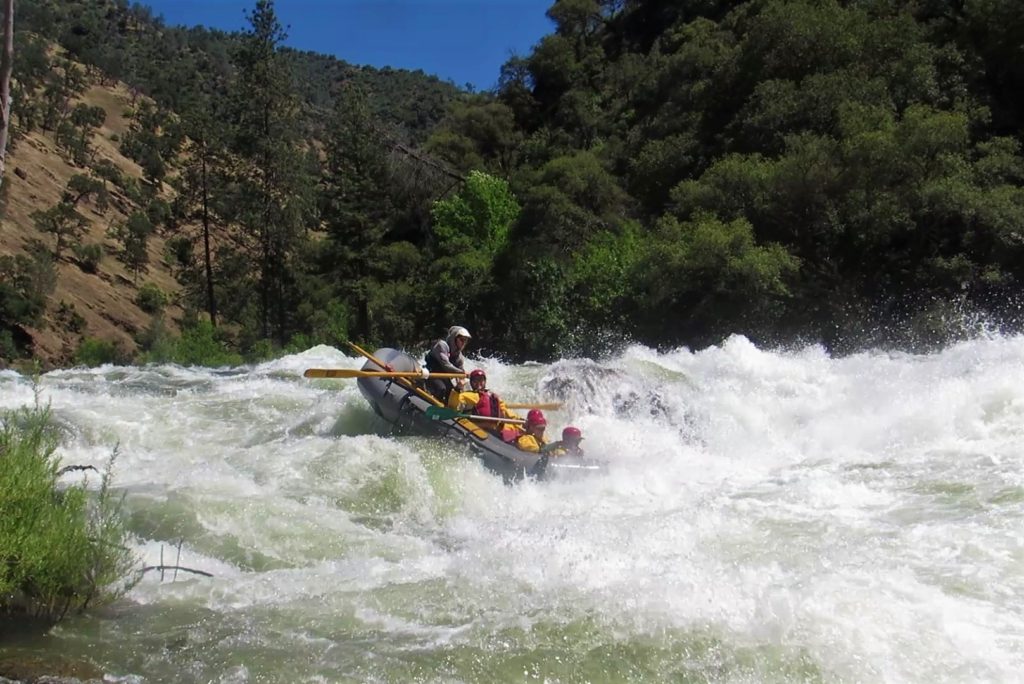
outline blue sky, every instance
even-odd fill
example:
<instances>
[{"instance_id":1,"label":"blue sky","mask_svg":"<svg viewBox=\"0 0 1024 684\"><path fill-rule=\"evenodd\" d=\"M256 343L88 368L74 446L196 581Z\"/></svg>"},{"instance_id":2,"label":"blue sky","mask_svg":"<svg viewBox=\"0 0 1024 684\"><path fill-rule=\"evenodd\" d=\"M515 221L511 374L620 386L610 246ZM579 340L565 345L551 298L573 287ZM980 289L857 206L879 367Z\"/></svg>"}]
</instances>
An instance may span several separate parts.
<instances>
[{"instance_id":1,"label":"blue sky","mask_svg":"<svg viewBox=\"0 0 1024 684\"><path fill-rule=\"evenodd\" d=\"M544 14L555 0L276 0L275 11L280 22L288 28L287 46L329 54L354 64L422 70L461 86L470 83L480 91L496 85L501 66L511 54L527 55L541 37L553 31L553 25ZM231 31L246 27L245 11L255 7L255 0L140 0L171 25L200 25Z\"/></svg>"}]
</instances>

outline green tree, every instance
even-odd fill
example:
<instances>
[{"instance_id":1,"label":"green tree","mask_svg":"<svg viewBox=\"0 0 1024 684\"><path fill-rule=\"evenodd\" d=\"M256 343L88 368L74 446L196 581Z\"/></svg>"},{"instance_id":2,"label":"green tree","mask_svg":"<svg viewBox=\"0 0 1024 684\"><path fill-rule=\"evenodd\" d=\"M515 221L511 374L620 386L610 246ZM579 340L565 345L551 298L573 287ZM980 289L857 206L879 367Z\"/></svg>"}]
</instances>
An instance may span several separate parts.
<instances>
[{"instance_id":1,"label":"green tree","mask_svg":"<svg viewBox=\"0 0 1024 684\"><path fill-rule=\"evenodd\" d=\"M146 213L137 210L131 214L124 223L117 225L110 234L121 242L120 259L129 269L133 273L133 278L136 282L140 273L144 271L149 263L148 248L148 241L153 231L153 227Z\"/></svg>"},{"instance_id":2,"label":"green tree","mask_svg":"<svg viewBox=\"0 0 1024 684\"><path fill-rule=\"evenodd\" d=\"M787 282L796 272L798 261L779 245L758 246L751 225L743 219L724 222L711 215L698 214L690 221L681 223L669 215L660 221L656 234L637 263L637 272L630 278L643 286L637 303L642 321L649 331L657 331L675 342L686 340L708 343L730 332L760 333L783 312L778 302L791 294Z\"/></svg>"},{"instance_id":3,"label":"green tree","mask_svg":"<svg viewBox=\"0 0 1024 684\"><path fill-rule=\"evenodd\" d=\"M358 90L346 89L344 96L336 97L326 149L321 210L330 246L324 255L328 261L323 268L337 285L336 295L347 302L352 312L348 328L360 339L375 339L375 323L370 298L380 281L381 249L392 223L394 207L388 187L387 147L368 110L365 95Z\"/></svg>"},{"instance_id":4,"label":"green tree","mask_svg":"<svg viewBox=\"0 0 1024 684\"><path fill-rule=\"evenodd\" d=\"M465 185L457 195L437 201L433 208L433 232L437 241L436 248L437 258L430 269L440 304L439 319L448 320L464 317L468 311L483 320L496 314L500 295L493 277L494 263L497 256L507 248L511 227L519 217L520 207L507 182L479 171L471 171L467 177Z\"/></svg>"},{"instance_id":5,"label":"green tree","mask_svg":"<svg viewBox=\"0 0 1024 684\"><path fill-rule=\"evenodd\" d=\"M279 48L287 35L276 17L272 0L258 0L254 10L248 17L250 26L240 37L233 58L237 73L232 92L232 108L236 123L234 130L234 149L244 161L236 178L239 187L237 216L245 239L252 248L257 276L259 331L263 338L275 338L283 347L290 335L289 315L294 309L295 292L291 261L312 220L313 203L309 156L299 145L295 124L299 109L287 63Z\"/></svg>"},{"instance_id":6,"label":"green tree","mask_svg":"<svg viewBox=\"0 0 1024 684\"><path fill-rule=\"evenodd\" d=\"M36 210L30 215L39 231L53 235L54 239L54 260L60 260L64 247L76 244L88 229L89 224L86 218L76 210L74 204L64 202L60 202L49 209L45 210Z\"/></svg>"}]
</instances>

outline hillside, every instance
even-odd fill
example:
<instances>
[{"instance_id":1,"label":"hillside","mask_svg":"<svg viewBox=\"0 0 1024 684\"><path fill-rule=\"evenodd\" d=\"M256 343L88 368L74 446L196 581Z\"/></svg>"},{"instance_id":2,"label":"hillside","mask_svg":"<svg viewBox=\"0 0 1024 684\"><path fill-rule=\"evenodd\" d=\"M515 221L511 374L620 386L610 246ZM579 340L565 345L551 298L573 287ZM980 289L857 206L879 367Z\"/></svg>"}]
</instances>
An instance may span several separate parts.
<instances>
[{"instance_id":1,"label":"hillside","mask_svg":"<svg viewBox=\"0 0 1024 684\"><path fill-rule=\"evenodd\" d=\"M95 273L87 273L79 266L69 249L55 265L57 273L56 284L43 319L38 325L21 329L32 346L34 356L46 366L63 365L72 361L75 351L83 339L90 337L112 342L126 354L134 354L137 348L134 337L151 323L152 315L142 310L135 302L139 286L148 281L172 296L179 288L164 257L165 239L159 230L152 235L147 244L149 265L136 281L126 266L116 258L118 244L106 234L111 226L124 222L132 211L138 208L121 190L108 184L110 199L106 210L89 201L80 211L90 222L81 242L102 245L103 255ZM0 255L24 254L38 240L49 248L53 240L36 229L31 213L57 204L71 176L87 171L73 165L59 149L50 132L34 131L20 139L8 155L7 173L4 182L7 200L0 232ZM123 136L129 125L123 113L130 108L132 97L126 85L118 83L111 85L91 85L77 101L105 109L105 119L92 135L91 142L95 155L93 165L107 159L127 178L141 179L143 174L138 164L122 155L115 140ZM172 303L165 312L165 324L176 331L175 319L181 316L181 308Z\"/></svg>"},{"instance_id":2,"label":"hillside","mask_svg":"<svg viewBox=\"0 0 1024 684\"><path fill-rule=\"evenodd\" d=\"M165 25L144 6L107 0L27 0L18 3L14 76L14 132L4 181L0 263L0 365L28 355L49 366L70 364L84 340L115 345L114 357L128 361L149 349L139 347L138 336L152 327L173 336L180 332L182 320L209 317L205 278L216 280L217 300L223 303L217 341L247 352L266 335L266 307L254 317L247 304L272 285L259 254L261 228L246 224L244 203L261 201L259 187L234 195L255 176L234 124L247 117L248 96L237 96L239 52L251 35ZM305 209L296 229L306 239L317 234L319 157L332 145L340 92L361 127L360 140L384 139L373 153L381 160L395 148L408 160L414 146L428 137L459 89L421 72L354 66L334 57L277 47L272 59L284 80L272 87L281 98L277 133L255 132L250 141L282 140L294 155L275 165L311 173L289 190L274 190L281 197L304 195ZM199 162L190 156L196 145L212 150L208 199L217 220L210 233L215 253L212 274L200 264L203 201L195 197ZM140 288L145 286L170 299L165 308L139 305ZM404 210L423 218L426 199L418 198ZM74 191L68 184L103 185L98 193ZM129 239L140 236L145 256L130 252ZM42 231L39 213L51 211L50 232ZM423 174L417 171L406 183L423 185ZM278 334L272 344L284 345L289 339ZM177 192L192 194L178 202Z\"/></svg>"},{"instance_id":3,"label":"hillside","mask_svg":"<svg viewBox=\"0 0 1024 684\"><path fill-rule=\"evenodd\" d=\"M934 3L768 0L702 3L554 1L548 12L555 29L528 54L504 64L496 93L446 95L416 75L368 71L288 49L270 0L257 1L250 28L234 34L166 28L137 6L109 0L25 0L22 27L61 45L88 72L48 64L39 45L16 48L28 133L15 155L35 154L47 162L14 156L26 177L10 184L13 220L27 231L26 216L52 202L73 169L54 161L53 130L65 158L84 159L79 136L88 133L100 154L111 157L113 141L142 168L118 159L79 186L107 178L125 191L109 215L85 199L91 241L127 216L137 237L156 226L148 257L156 279L164 244L172 244L184 348L195 331L205 337L200 347L256 357L278 350L357 340L413 347L456 322L473 330L476 350L520 360L601 354L622 343L702 347L739 333L762 345L819 343L838 352L883 346L922 350L972 332L977 319L1005 330L1024 329L1018 306L1024 286L1024 112L1018 104L1023 18L1017 0L966 5L949 16ZM139 332L146 318L130 320L126 272L108 256L97 277L85 278L66 254L58 266L63 280L47 314L75 333L69 299L87 279L126 289L119 309L97 305L88 323ZM124 138L116 133L117 103L98 121L91 105L67 110L62 97L96 97L96 86L117 78L155 103L136 109ZM27 276L16 291L0 289L0 306L26 322L40 310ZM48 359L66 359L78 333L59 343L40 343ZM49 219L62 221L86 195L77 190ZM182 355L178 343L162 360L207 363L203 354ZM182 190L172 205L152 195L171 181ZM190 325L208 315L217 325Z\"/></svg>"}]
</instances>

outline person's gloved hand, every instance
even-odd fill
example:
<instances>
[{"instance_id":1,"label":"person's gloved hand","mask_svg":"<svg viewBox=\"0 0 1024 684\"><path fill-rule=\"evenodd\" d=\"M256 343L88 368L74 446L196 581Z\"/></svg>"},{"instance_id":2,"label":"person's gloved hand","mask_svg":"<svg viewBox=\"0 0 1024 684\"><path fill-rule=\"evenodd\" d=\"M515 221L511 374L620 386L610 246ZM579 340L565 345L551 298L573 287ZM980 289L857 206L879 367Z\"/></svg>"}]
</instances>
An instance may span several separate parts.
<instances>
[{"instance_id":1,"label":"person's gloved hand","mask_svg":"<svg viewBox=\"0 0 1024 684\"><path fill-rule=\"evenodd\" d=\"M456 386L459 391L461 391L465 388L466 384L466 380L464 378L460 378L456 380Z\"/></svg>"},{"instance_id":2,"label":"person's gloved hand","mask_svg":"<svg viewBox=\"0 0 1024 684\"><path fill-rule=\"evenodd\" d=\"M427 368L423 368L420 370L422 379L425 380L429 379L430 373L428 369Z\"/></svg>"}]
</instances>

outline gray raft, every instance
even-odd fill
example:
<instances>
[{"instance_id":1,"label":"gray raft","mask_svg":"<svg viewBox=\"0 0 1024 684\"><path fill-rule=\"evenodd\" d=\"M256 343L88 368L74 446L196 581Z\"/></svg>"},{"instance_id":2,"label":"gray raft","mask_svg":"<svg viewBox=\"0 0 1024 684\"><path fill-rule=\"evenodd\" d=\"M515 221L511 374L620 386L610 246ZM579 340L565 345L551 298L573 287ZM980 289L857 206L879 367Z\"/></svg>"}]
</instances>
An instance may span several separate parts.
<instances>
[{"instance_id":1,"label":"gray raft","mask_svg":"<svg viewBox=\"0 0 1024 684\"><path fill-rule=\"evenodd\" d=\"M511 482L530 477L541 479L601 471L601 466L589 460L565 456L551 457L523 451L503 441L496 435L482 428L479 424L463 418L437 419L426 416L427 407L442 405L428 393L420 382L401 379L371 377L358 379L358 387L377 415L400 431L440 436L467 445L486 467ZM420 366L412 357L401 351L390 348L380 348L372 356L382 364L387 364L395 371L418 371ZM388 370L369 359L363 366L364 371Z\"/></svg>"}]
</instances>

